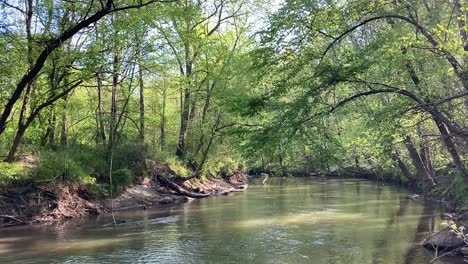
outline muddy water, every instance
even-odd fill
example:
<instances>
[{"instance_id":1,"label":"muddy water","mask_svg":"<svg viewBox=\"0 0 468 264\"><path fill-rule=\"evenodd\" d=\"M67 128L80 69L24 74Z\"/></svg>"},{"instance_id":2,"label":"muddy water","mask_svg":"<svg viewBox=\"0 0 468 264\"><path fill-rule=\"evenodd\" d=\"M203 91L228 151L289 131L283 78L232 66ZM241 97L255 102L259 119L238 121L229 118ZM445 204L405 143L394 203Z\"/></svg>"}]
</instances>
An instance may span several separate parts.
<instances>
[{"instance_id":1,"label":"muddy water","mask_svg":"<svg viewBox=\"0 0 468 264\"><path fill-rule=\"evenodd\" d=\"M0 230L0 263L219 263L360 263L428 263L434 256L417 244L429 231L439 229L439 208L406 199L408 192L401 188L360 180L340 180L303 179L291 180L270 179L265 187L254 184L244 193L198 200L183 205L154 210L117 213L116 218L126 221L114 229L109 216L69 221L63 224L13 228ZM449 259L439 263L463 263L456 259Z\"/></svg>"}]
</instances>

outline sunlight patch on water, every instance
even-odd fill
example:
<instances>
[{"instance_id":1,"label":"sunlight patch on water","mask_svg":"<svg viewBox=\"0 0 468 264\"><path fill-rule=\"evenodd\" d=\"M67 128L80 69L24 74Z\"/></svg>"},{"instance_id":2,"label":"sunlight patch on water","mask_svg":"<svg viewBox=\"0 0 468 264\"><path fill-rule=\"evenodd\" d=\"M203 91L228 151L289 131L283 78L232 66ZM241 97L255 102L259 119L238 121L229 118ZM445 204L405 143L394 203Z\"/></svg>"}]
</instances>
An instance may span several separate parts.
<instances>
[{"instance_id":1,"label":"sunlight patch on water","mask_svg":"<svg viewBox=\"0 0 468 264\"><path fill-rule=\"evenodd\" d=\"M74 241L62 241L53 243L49 242L45 243L40 241L32 246L33 250L49 251L60 252L66 252L94 250L101 248L107 248L124 242L128 240L124 238L107 238L105 239L82 239Z\"/></svg>"},{"instance_id":2,"label":"sunlight patch on water","mask_svg":"<svg viewBox=\"0 0 468 264\"><path fill-rule=\"evenodd\" d=\"M241 221L236 224L237 227L242 228L253 228L262 226L275 225L305 224L312 224L324 222L340 222L356 220L363 218L363 214L359 213L346 213L329 210L323 211L317 211L305 213L292 214L284 216L273 217L265 218L259 218L248 220Z\"/></svg>"}]
</instances>

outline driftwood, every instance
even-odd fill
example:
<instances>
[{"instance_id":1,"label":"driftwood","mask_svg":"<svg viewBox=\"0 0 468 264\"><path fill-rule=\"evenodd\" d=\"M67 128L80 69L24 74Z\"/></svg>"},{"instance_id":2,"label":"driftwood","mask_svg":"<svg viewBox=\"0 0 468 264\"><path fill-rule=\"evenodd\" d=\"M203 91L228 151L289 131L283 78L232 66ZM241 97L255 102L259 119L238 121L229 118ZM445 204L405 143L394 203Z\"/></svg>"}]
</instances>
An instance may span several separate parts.
<instances>
[{"instance_id":1,"label":"driftwood","mask_svg":"<svg viewBox=\"0 0 468 264\"><path fill-rule=\"evenodd\" d=\"M211 193L199 193L191 192L183 188L177 184L170 180L164 176L160 175L157 175L157 178L160 183L168 187L172 190L181 195L182 195L193 198L202 198L207 197L211 195Z\"/></svg>"},{"instance_id":2,"label":"driftwood","mask_svg":"<svg viewBox=\"0 0 468 264\"><path fill-rule=\"evenodd\" d=\"M7 215L0 215L0 218L2 218L7 221L7 222L1 225L0 226L6 226L19 225L23 225L27 224L27 223L13 216Z\"/></svg>"}]
</instances>

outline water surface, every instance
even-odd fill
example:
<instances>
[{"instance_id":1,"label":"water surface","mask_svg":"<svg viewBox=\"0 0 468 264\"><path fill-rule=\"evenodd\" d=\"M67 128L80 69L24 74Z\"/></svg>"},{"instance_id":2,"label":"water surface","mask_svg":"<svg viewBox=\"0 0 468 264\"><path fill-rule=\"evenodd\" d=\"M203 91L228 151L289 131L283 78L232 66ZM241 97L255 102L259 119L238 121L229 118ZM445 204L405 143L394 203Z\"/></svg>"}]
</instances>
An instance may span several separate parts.
<instances>
[{"instance_id":1,"label":"water surface","mask_svg":"<svg viewBox=\"0 0 468 264\"><path fill-rule=\"evenodd\" d=\"M408 192L401 188L363 180L321 179L270 179L266 186L253 185L244 193L198 200L182 205L155 210L123 212L116 214L117 219L127 220L114 229L109 216L77 220L46 226L19 227L0 230L0 263L205 263L341 263L345 264L386 263L428 263L434 255L417 244L432 230L438 229L440 210L436 207L407 199ZM439 263L463 263L456 259L449 259Z\"/></svg>"}]
</instances>

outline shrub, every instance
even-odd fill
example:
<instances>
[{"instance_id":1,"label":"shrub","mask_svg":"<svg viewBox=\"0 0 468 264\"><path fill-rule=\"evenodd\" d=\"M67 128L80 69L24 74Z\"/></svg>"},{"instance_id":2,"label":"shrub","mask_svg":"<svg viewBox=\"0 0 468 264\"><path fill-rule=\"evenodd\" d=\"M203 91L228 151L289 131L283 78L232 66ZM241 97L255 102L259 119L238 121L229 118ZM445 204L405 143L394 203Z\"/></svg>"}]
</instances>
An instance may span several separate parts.
<instances>
[{"instance_id":1,"label":"shrub","mask_svg":"<svg viewBox=\"0 0 468 264\"><path fill-rule=\"evenodd\" d=\"M39 165L36 169L32 179L35 181L65 181L85 183L95 183L95 178L91 176L92 170L88 164L84 167L83 163L75 159L75 157L68 152L58 150L60 151L42 151L39 160Z\"/></svg>"},{"instance_id":2,"label":"shrub","mask_svg":"<svg viewBox=\"0 0 468 264\"><path fill-rule=\"evenodd\" d=\"M121 169L119 169L112 172L112 193L115 194L119 193L121 191L126 187L130 186L132 183L132 173L129 169L125 168Z\"/></svg>"},{"instance_id":3,"label":"shrub","mask_svg":"<svg viewBox=\"0 0 468 264\"><path fill-rule=\"evenodd\" d=\"M468 199L468 195L465 191L465 188L463 179L460 175L456 175L453 179L450 190L450 197L454 200L457 205L462 205L466 203Z\"/></svg>"},{"instance_id":4,"label":"shrub","mask_svg":"<svg viewBox=\"0 0 468 264\"><path fill-rule=\"evenodd\" d=\"M28 171L25 167L18 163L13 163L1 162L0 160L0 186L9 184L13 181L23 178L28 174L27 171Z\"/></svg>"}]
</instances>

